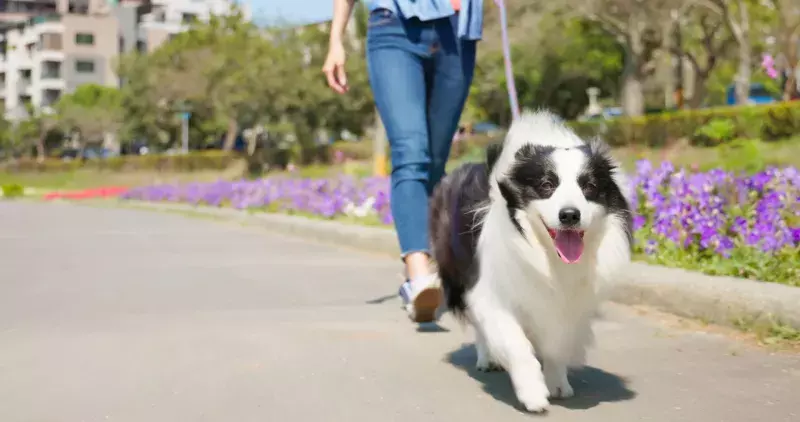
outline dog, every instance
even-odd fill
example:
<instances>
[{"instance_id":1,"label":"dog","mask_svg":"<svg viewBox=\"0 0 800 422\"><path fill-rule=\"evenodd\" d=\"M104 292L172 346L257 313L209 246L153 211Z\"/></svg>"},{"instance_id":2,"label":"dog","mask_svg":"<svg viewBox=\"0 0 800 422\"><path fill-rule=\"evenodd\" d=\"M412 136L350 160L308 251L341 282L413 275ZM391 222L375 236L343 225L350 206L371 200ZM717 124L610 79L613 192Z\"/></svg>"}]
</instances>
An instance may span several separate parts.
<instances>
[{"instance_id":1,"label":"dog","mask_svg":"<svg viewBox=\"0 0 800 422\"><path fill-rule=\"evenodd\" d=\"M574 393L567 377L568 367L584 365L587 347L594 341L591 325L606 289L630 261L632 245L632 218L624 175L605 144L598 139L583 141L555 115L545 111L527 112L512 124L503 143L486 148L486 162L464 164L442 180L432 195L429 220L433 255L438 267L446 309L475 329L478 370L504 369L509 373L518 400L527 411L538 413L547 411L549 400L571 397Z\"/></svg>"}]
</instances>

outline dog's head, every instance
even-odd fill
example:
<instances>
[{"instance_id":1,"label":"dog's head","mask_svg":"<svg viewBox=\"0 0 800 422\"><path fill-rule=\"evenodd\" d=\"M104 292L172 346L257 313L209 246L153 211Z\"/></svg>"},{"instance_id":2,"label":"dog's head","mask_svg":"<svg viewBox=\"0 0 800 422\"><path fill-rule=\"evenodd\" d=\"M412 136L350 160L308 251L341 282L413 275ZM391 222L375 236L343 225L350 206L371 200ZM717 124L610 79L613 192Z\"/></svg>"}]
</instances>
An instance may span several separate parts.
<instances>
[{"instance_id":1,"label":"dog's head","mask_svg":"<svg viewBox=\"0 0 800 422\"><path fill-rule=\"evenodd\" d=\"M506 142L506 147L496 146L489 151L488 160L499 191L508 209L510 218L519 233L525 236L527 226L542 238L548 237L561 260L566 263L575 263L581 259L584 249L584 240L604 230L606 218L621 218L624 227L629 216L628 203L623 193L623 180L607 146L599 140L584 142L567 130L562 133L546 132L552 144ZM502 154L502 168L494 168ZM560 142L556 138L563 135L568 138Z\"/></svg>"}]
</instances>

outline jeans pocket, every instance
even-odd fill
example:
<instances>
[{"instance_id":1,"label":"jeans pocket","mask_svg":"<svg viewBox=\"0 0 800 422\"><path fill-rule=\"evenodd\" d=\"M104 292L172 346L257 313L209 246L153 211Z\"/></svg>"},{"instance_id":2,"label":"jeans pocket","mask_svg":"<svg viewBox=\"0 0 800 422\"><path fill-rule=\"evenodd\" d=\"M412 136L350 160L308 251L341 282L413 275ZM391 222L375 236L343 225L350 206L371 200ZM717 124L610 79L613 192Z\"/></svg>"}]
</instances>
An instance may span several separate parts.
<instances>
[{"instance_id":1,"label":"jeans pocket","mask_svg":"<svg viewBox=\"0 0 800 422\"><path fill-rule=\"evenodd\" d=\"M367 26L368 28L372 28L384 26L392 23L397 21L397 16L390 10L383 8L379 8L372 11L369 16Z\"/></svg>"}]
</instances>

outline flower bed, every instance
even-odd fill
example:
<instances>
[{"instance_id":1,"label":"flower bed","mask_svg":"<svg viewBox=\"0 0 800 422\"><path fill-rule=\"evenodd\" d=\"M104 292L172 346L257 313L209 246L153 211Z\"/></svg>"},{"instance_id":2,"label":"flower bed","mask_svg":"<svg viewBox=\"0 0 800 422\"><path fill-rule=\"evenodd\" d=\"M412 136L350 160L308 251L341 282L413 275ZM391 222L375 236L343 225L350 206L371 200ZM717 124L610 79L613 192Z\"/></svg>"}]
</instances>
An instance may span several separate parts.
<instances>
[{"instance_id":1,"label":"flower bed","mask_svg":"<svg viewBox=\"0 0 800 422\"><path fill-rule=\"evenodd\" d=\"M800 286L800 171L795 168L772 168L751 176L742 176L720 170L693 172L676 168L666 162L658 166L643 160L637 164L637 173L632 177L632 204L635 211L636 251L640 258L659 264L698 270L710 274L729 275ZM347 218L387 225L392 223L389 205L389 184L386 178L357 179L343 176L330 179L305 179L273 178L251 181L159 185L133 189L124 194L124 198L151 201L167 201L291 213L327 218Z\"/></svg>"}]
</instances>

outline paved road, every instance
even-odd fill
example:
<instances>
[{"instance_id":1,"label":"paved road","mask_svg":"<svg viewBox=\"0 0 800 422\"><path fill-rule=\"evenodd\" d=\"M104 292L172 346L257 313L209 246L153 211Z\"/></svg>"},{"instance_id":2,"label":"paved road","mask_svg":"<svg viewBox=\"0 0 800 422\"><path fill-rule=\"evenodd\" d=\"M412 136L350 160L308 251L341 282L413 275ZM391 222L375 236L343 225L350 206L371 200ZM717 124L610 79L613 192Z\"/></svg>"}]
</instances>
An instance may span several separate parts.
<instances>
[{"instance_id":1,"label":"paved road","mask_svg":"<svg viewBox=\"0 0 800 422\"><path fill-rule=\"evenodd\" d=\"M134 422L185 421L299 421L523 421L535 417L518 412L506 374L477 374L472 368L475 355L470 335L448 318L440 328L421 331L407 321L393 296L398 282L398 261L265 233L255 228L143 211L98 209L71 206L0 202L0 422L130 421ZM666 326L621 307L609 306L597 326L598 344L589 357L591 366L573 375L578 398L557 405L545 418L554 421L800 421L800 356L768 353L712 334L694 333Z\"/></svg>"}]
</instances>

